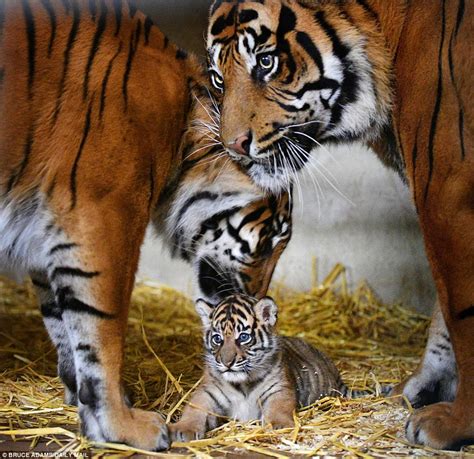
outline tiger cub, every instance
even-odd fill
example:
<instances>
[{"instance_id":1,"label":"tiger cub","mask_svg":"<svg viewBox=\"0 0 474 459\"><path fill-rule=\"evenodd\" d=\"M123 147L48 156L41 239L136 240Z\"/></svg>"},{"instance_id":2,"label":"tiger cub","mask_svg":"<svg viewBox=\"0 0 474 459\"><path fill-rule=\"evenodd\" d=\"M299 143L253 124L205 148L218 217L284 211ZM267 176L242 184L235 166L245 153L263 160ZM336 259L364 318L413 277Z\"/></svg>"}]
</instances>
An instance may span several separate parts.
<instances>
[{"instance_id":1,"label":"tiger cub","mask_svg":"<svg viewBox=\"0 0 474 459\"><path fill-rule=\"evenodd\" d=\"M202 381L183 412L181 419L168 427L174 441L186 441L203 437L206 431L214 428L225 418L232 418L241 421L259 419L275 428L294 426L293 413L296 408L307 406L325 396L357 397L368 394L363 391L352 391L344 384L336 367L328 357L301 338L279 336L275 331L278 307L269 296L259 300L243 295L231 295L214 307L202 300L196 301L196 308L203 322L205 351L205 369Z\"/></svg>"}]
</instances>

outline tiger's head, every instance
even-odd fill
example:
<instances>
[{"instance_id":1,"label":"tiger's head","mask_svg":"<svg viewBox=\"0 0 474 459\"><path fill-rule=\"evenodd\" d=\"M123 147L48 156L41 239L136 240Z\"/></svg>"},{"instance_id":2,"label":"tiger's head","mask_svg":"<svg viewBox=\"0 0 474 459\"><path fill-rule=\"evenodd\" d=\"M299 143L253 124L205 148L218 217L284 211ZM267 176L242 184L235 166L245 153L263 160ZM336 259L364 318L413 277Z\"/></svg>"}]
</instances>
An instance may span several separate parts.
<instances>
[{"instance_id":1,"label":"tiger's head","mask_svg":"<svg viewBox=\"0 0 474 459\"><path fill-rule=\"evenodd\" d=\"M263 188L274 192L288 187L293 177L308 161L311 149L323 143L375 137L388 118L391 104L390 58L385 46L385 42L375 21L360 2L333 2L322 0L216 0L211 7L208 35L208 58L209 76L220 107L220 131L221 139L229 154L243 166L256 184Z\"/></svg>"},{"instance_id":2,"label":"tiger's head","mask_svg":"<svg viewBox=\"0 0 474 459\"><path fill-rule=\"evenodd\" d=\"M265 193L253 183L241 168L227 157L216 132L217 108L206 87L193 89L189 125L183 136L183 154L182 171L176 186L168 197L168 204L163 207L165 217L158 215L157 222L166 220L165 232L173 255L193 265L198 296L213 304L217 304L231 293L241 292L259 298L266 294L276 264L291 237L292 229L292 205L289 193L273 195Z\"/></svg>"},{"instance_id":3,"label":"tiger's head","mask_svg":"<svg viewBox=\"0 0 474 459\"><path fill-rule=\"evenodd\" d=\"M243 295L231 295L214 307L203 300L197 300L196 309L202 320L204 331L204 341L206 352L206 361L209 369L214 376L221 377L232 383L241 383L259 379L272 368L278 348L278 340L273 331L277 320L277 307L274 301L268 297L259 300Z\"/></svg>"}]
</instances>

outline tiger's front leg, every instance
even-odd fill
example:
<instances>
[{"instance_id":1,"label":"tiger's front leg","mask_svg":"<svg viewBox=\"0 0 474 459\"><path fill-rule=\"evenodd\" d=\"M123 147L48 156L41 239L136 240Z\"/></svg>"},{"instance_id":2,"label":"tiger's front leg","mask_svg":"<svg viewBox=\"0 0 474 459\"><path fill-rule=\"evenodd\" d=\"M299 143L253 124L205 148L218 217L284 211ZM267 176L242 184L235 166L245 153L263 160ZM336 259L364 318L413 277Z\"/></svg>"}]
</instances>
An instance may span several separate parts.
<instances>
[{"instance_id":1,"label":"tiger's front leg","mask_svg":"<svg viewBox=\"0 0 474 459\"><path fill-rule=\"evenodd\" d=\"M406 428L407 437L410 441L440 449L458 449L463 445L474 443L474 392L473 388L474 374L474 253L474 202L473 196L474 184L474 163L471 157L467 157L462 161L451 161L449 173L433 183L428 201L419 206L421 221L427 247L438 291L440 305L453 347L458 377L455 397L452 402L439 402L417 410L409 418Z\"/></svg>"},{"instance_id":2,"label":"tiger's front leg","mask_svg":"<svg viewBox=\"0 0 474 459\"><path fill-rule=\"evenodd\" d=\"M48 267L48 275L69 341L74 363L78 405L82 432L92 440L103 442L121 442L140 449L161 450L169 446L168 431L160 414L129 407L121 383L125 335L129 305L140 248L148 219L148 212L129 206L122 202L116 207L109 203L101 208L95 203L84 206L72 215L56 219L55 226L60 236L56 244L50 251L52 255Z\"/></svg>"}]
</instances>

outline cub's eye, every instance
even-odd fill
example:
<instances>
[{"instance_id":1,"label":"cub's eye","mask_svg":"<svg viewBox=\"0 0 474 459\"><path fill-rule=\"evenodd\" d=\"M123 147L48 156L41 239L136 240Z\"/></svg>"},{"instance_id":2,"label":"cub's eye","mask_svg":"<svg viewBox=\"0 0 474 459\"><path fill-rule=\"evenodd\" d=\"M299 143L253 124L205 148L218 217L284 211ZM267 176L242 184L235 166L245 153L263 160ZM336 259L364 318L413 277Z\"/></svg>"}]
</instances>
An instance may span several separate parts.
<instances>
[{"instance_id":1,"label":"cub's eye","mask_svg":"<svg viewBox=\"0 0 474 459\"><path fill-rule=\"evenodd\" d=\"M218 345L222 344L223 340L223 338L218 334L214 334L212 337L212 343L216 345Z\"/></svg>"},{"instance_id":2,"label":"cub's eye","mask_svg":"<svg viewBox=\"0 0 474 459\"><path fill-rule=\"evenodd\" d=\"M210 76L212 85L217 89L222 92L224 87L224 81L223 77L216 72L212 71L211 70Z\"/></svg>"},{"instance_id":3,"label":"cub's eye","mask_svg":"<svg viewBox=\"0 0 474 459\"><path fill-rule=\"evenodd\" d=\"M272 69L274 65L275 59L273 55L269 54L263 54L259 56L258 57L258 64L260 68L267 71Z\"/></svg>"},{"instance_id":4,"label":"cub's eye","mask_svg":"<svg viewBox=\"0 0 474 459\"><path fill-rule=\"evenodd\" d=\"M243 344L249 342L251 339L251 335L247 333L241 333L238 338L238 342L241 344Z\"/></svg>"}]
</instances>

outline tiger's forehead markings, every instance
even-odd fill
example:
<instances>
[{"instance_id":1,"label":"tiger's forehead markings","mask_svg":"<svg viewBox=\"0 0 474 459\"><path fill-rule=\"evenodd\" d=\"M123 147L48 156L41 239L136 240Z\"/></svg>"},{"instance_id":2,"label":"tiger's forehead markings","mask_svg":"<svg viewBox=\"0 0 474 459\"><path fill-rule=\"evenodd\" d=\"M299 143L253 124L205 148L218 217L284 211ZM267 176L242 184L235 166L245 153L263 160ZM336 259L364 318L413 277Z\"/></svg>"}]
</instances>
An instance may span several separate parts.
<instances>
[{"instance_id":1,"label":"tiger's forehead markings","mask_svg":"<svg viewBox=\"0 0 474 459\"><path fill-rule=\"evenodd\" d=\"M217 306L213 314L212 320L214 327L219 327L224 331L238 329L251 328L255 320L253 308L253 303L234 296L225 300Z\"/></svg>"}]
</instances>

